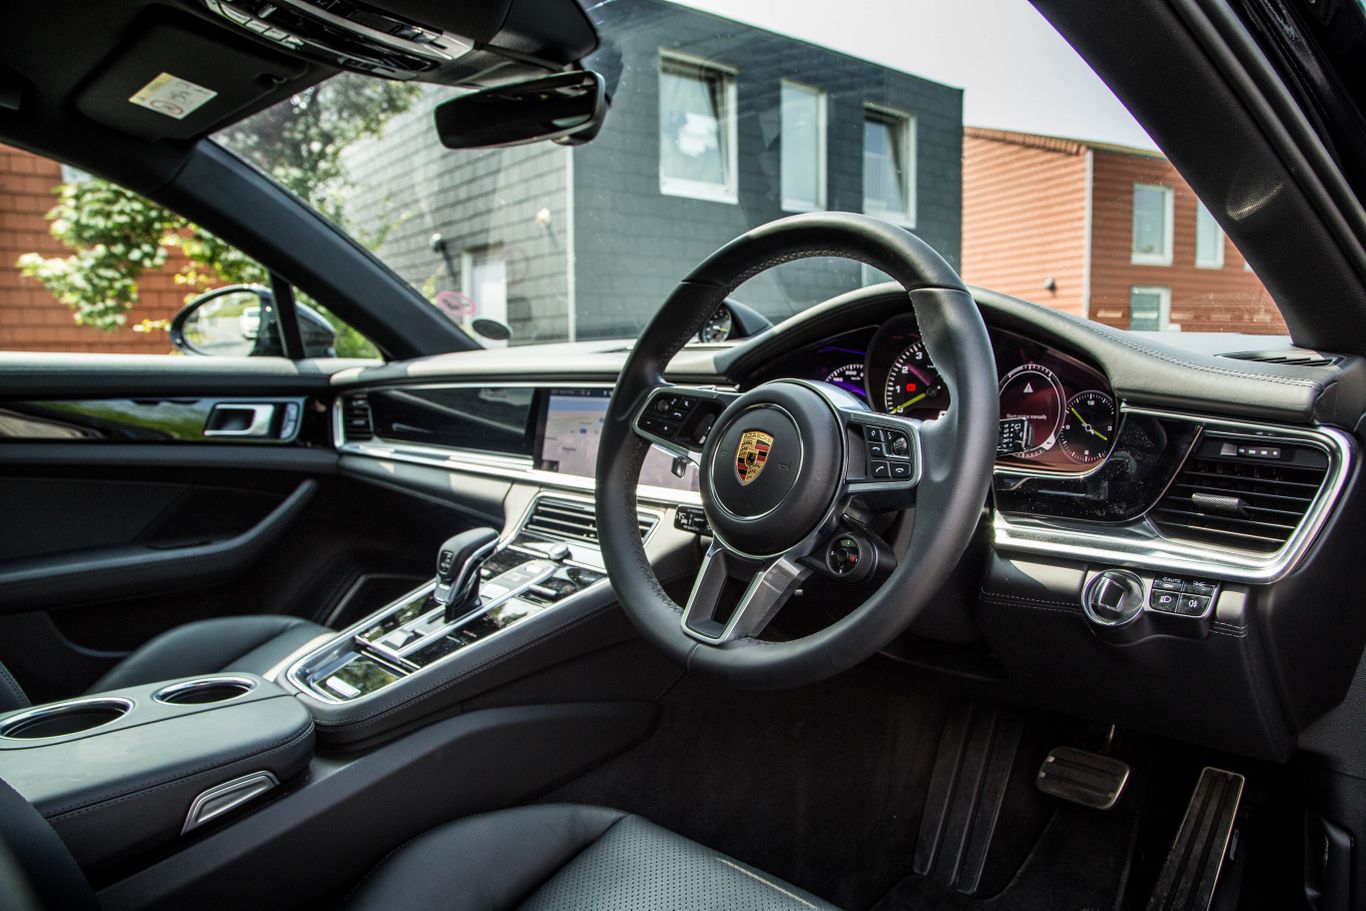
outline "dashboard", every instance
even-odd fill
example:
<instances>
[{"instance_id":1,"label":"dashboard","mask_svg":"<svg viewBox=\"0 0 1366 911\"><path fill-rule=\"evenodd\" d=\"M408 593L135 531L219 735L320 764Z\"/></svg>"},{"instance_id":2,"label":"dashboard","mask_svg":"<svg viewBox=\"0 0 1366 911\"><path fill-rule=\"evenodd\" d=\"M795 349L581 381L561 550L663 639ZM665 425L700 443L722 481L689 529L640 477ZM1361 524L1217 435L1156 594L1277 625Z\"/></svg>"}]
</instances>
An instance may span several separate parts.
<instances>
[{"instance_id":1,"label":"dashboard","mask_svg":"<svg viewBox=\"0 0 1366 911\"><path fill-rule=\"evenodd\" d=\"M1110 455L1118 438L1119 410L1116 398L1102 371L1065 352L1005 330L991 329L999 382L1000 408L998 467L1075 474L1092 471ZM950 406L950 394L928 354L912 314L902 314L876 327L856 329L786 355L752 377L756 384L785 376L831 383L866 401L876 411L933 421Z\"/></svg>"}]
</instances>

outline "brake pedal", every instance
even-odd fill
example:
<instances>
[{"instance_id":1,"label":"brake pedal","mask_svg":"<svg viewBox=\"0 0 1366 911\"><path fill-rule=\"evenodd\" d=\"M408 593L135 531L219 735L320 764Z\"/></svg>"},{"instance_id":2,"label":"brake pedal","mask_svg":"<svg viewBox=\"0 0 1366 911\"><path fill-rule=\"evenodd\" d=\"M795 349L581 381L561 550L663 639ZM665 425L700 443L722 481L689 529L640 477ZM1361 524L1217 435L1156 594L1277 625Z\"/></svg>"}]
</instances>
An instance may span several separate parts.
<instances>
[{"instance_id":1,"label":"brake pedal","mask_svg":"<svg viewBox=\"0 0 1366 911\"><path fill-rule=\"evenodd\" d=\"M1148 911L1206 911L1210 906L1234 829L1245 781L1242 775L1206 766L1202 772L1174 842L1167 856L1147 907Z\"/></svg>"},{"instance_id":2,"label":"brake pedal","mask_svg":"<svg viewBox=\"0 0 1366 911\"><path fill-rule=\"evenodd\" d=\"M1110 810L1119 799L1130 777L1131 767L1121 760L1068 746L1059 746L1050 751L1042 764L1036 780L1038 790L1051 796L1099 810Z\"/></svg>"}]
</instances>

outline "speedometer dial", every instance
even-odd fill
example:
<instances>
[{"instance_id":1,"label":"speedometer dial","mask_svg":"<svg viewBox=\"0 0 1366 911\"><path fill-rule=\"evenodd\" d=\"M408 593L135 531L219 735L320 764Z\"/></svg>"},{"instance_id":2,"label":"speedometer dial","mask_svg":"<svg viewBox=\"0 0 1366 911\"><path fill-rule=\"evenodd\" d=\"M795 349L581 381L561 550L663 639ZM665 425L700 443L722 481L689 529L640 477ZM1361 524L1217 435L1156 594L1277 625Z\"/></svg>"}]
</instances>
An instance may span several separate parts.
<instances>
[{"instance_id":1,"label":"speedometer dial","mask_svg":"<svg viewBox=\"0 0 1366 911\"><path fill-rule=\"evenodd\" d=\"M1074 461L1083 464L1092 464L1104 458L1112 447L1117 425L1117 413L1114 399L1100 390L1086 390L1069 398L1062 421L1059 440L1063 452Z\"/></svg>"},{"instance_id":2,"label":"speedometer dial","mask_svg":"<svg viewBox=\"0 0 1366 911\"><path fill-rule=\"evenodd\" d=\"M856 362L843 365L831 371L824 381L847 391L861 399L865 398L865 368L863 362Z\"/></svg>"},{"instance_id":3,"label":"speedometer dial","mask_svg":"<svg viewBox=\"0 0 1366 911\"><path fill-rule=\"evenodd\" d=\"M1001 420L1022 419L1025 423L1024 448L1014 455L1021 458L1035 458L1049 451L1055 446L1066 401L1061 385L1052 370L1037 363L1029 362L1012 369L1003 379L1000 388L1000 416Z\"/></svg>"},{"instance_id":4,"label":"speedometer dial","mask_svg":"<svg viewBox=\"0 0 1366 911\"><path fill-rule=\"evenodd\" d=\"M892 364L884 385L882 405L888 414L909 414L914 411L941 412L949 405L947 391L937 370L930 361L923 342L918 340L901 351Z\"/></svg>"}]
</instances>

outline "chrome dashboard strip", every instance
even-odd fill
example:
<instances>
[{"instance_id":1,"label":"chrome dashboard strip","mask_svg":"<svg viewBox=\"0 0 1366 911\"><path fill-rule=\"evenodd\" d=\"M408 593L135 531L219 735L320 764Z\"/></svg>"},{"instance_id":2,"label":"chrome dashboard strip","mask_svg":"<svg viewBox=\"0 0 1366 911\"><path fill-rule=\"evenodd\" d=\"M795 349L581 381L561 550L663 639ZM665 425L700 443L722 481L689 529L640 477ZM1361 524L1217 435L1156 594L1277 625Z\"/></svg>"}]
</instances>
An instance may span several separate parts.
<instances>
[{"instance_id":1,"label":"chrome dashboard strip","mask_svg":"<svg viewBox=\"0 0 1366 911\"><path fill-rule=\"evenodd\" d=\"M355 393L365 393L365 388L338 393L333 405L333 437L339 453L459 471L534 485L544 488L559 489L592 495L596 489L594 478L535 469L532 458L501 455L415 444L372 440L353 442L346 440L342 412L343 396ZM701 505L701 495L695 491L640 485L637 498L663 505ZM484 384L421 384L426 387L457 388L483 388ZM565 388L612 388L610 384L566 384ZM552 388L545 384L507 383L498 385Z\"/></svg>"},{"instance_id":2,"label":"chrome dashboard strip","mask_svg":"<svg viewBox=\"0 0 1366 911\"><path fill-rule=\"evenodd\" d=\"M1263 554L1215 546L1184 543L1163 538L1147 521L1145 516L1121 526L993 512L993 544L999 550L1039 554L1116 566L1209 577L1221 580L1251 583L1271 583L1285 577L1297 566L1326 523L1344 487L1356 457L1356 443L1348 434L1332 427L1298 428L1121 405L1121 412L1202 424L1207 433L1255 434L1318 446L1329 456L1329 468L1322 488L1294 533L1279 551Z\"/></svg>"},{"instance_id":3,"label":"chrome dashboard strip","mask_svg":"<svg viewBox=\"0 0 1366 911\"><path fill-rule=\"evenodd\" d=\"M1004 513L993 509L993 546L1002 551L1030 553L1125 567L1202 576L1244 583L1270 583L1285 577L1298 565L1328 519L1342 491L1356 457L1356 441L1343 431L1329 427L1300 428L1134 406L1119 402L1119 412L1203 424L1207 432L1264 434L1321 447L1331 461L1324 486L1295 533L1280 550L1266 555L1216 546L1184 543L1163 538L1142 518L1123 526ZM339 391L333 407L334 438L341 453L459 471L593 496L595 479L535 469L531 459L403 443L345 441L341 411L343 395L368 391L360 388ZM660 505L701 505L698 492L641 485L639 499ZM1079 479L1099 469L1099 465L1082 473L1036 472L1014 467L996 467L996 474ZM487 384L431 382L416 385L428 387L481 387ZM565 388L611 388L611 383L564 383ZM513 382L498 385L549 388L554 384Z\"/></svg>"}]
</instances>

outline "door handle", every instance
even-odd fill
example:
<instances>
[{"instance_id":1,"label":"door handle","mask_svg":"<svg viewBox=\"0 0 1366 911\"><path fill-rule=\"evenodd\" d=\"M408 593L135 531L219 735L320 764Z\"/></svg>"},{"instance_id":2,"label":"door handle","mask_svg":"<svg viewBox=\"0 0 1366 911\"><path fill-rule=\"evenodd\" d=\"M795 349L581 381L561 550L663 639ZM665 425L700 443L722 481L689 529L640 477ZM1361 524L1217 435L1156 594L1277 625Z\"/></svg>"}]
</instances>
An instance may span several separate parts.
<instances>
[{"instance_id":1,"label":"door handle","mask_svg":"<svg viewBox=\"0 0 1366 911\"><path fill-rule=\"evenodd\" d=\"M276 410L275 403L218 403L213 406L206 422L203 432L203 437L270 437Z\"/></svg>"}]
</instances>

